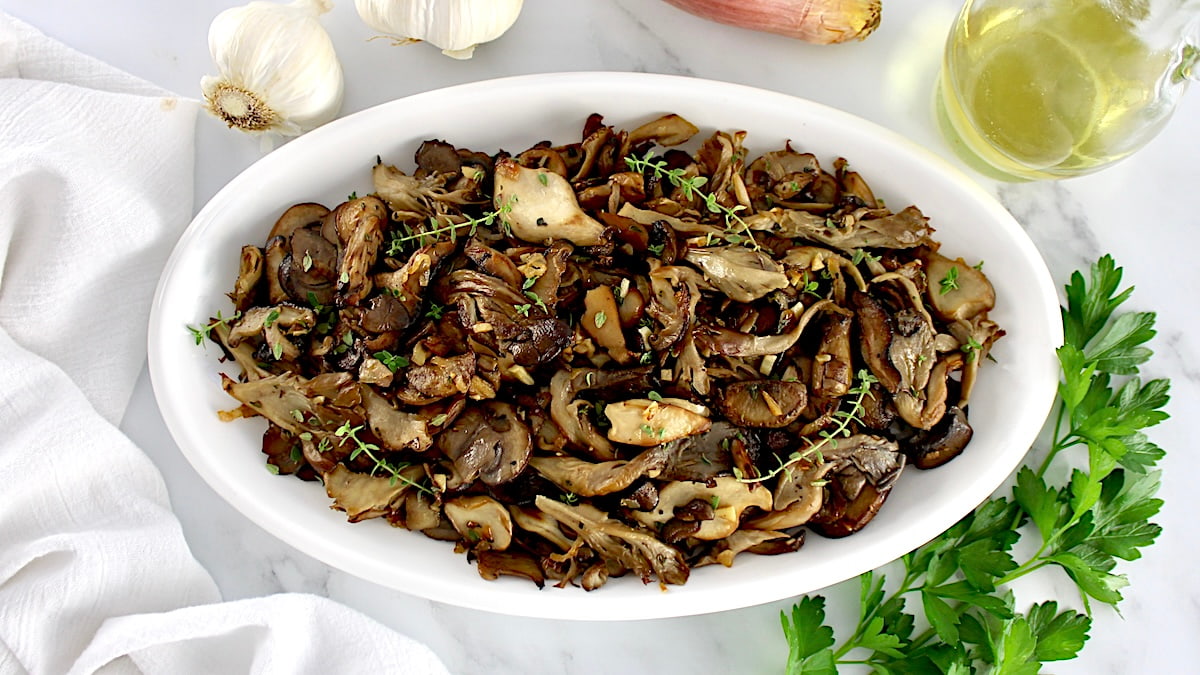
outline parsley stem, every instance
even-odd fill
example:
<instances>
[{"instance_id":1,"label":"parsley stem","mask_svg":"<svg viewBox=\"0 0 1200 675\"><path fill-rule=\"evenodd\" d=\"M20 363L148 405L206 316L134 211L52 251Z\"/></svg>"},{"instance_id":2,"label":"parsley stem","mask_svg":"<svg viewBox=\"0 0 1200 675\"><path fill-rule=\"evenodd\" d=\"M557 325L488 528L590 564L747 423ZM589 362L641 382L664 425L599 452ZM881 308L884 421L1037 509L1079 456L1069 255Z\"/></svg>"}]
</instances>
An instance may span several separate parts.
<instances>
[{"instance_id":1,"label":"parsley stem","mask_svg":"<svg viewBox=\"0 0 1200 675\"><path fill-rule=\"evenodd\" d=\"M998 579L994 582L996 586L1008 584L1015 580L1047 565L1049 561L1040 557L1046 547L1044 543L1042 549L1032 558L1024 564L1013 570L1003 577Z\"/></svg>"},{"instance_id":2,"label":"parsley stem","mask_svg":"<svg viewBox=\"0 0 1200 675\"><path fill-rule=\"evenodd\" d=\"M1064 446L1060 445L1063 439L1060 435L1062 423L1064 419L1066 411L1066 404L1060 402L1057 413L1052 436L1053 444L1036 473L1037 477L1042 478L1057 454Z\"/></svg>"}]
</instances>

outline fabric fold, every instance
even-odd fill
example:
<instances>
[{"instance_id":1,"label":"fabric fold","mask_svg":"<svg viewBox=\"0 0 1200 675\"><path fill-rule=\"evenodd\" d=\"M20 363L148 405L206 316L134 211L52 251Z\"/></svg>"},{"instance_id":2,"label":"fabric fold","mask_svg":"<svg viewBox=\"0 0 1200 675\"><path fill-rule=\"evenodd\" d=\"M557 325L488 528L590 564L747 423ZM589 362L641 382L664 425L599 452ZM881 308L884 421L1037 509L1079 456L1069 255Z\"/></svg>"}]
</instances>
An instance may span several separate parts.
<instances>
[{"instance_id":1,"label":"fabric fold","mask_svg":"<svg viewBox=\"0 0 1200 675\"><path fill-rule=\"evenodd\" d=\"M199 103L178 97L56 43L0 11L0 374L0 486L0 672L14 673L369 672L445 673L429 649L342 605L313 595L285 594L224 603L212 579L190 553L160 474L147 456L116 428L145 359L145 333L152 293L167 254L192 215L194 128Z\"/></svg>"}]
</instances>

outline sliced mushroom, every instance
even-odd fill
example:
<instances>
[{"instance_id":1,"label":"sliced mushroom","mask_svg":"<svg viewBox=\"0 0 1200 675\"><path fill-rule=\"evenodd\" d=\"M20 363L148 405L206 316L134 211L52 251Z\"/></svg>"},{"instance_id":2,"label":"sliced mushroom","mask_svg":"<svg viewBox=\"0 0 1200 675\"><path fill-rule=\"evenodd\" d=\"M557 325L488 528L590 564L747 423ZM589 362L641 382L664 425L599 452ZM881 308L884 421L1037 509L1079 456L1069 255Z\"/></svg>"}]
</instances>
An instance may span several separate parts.
<instances>
[{"instance_id":1,"label":"sliced mushroom","mask_svg":"<svg viewBox=\"0 0 1200 675\"><path fill-rule=\"evenodd\" d=\"M254 301L259 281L262 279L264 267L264 258L262 249L249 245L242 248L239 265L239 272L232 291L228 296L237 311L244 312L251 307Z\"/></svg>"},{"instance_id":2,"label":"sliced mushroom","mask_svg":"<svg viewBox=\"0 0 1200 675\"><path fill-rule=\"evenodd\" d=\"M837 447L823 449L824 461L833 465L827 476L829 481L821 509L810 522L810 526L821 535L829 537L843 537L858 531L872 519L884 502L905 464L905 456L899 452L896 443L879 437L858 434L838 441Z\"/></svg>"},{"instance_id":3,"label":"sliced mushroom","mask_svg":"<svg viewBox=\"0 0 1200 675\"><path fill-rule=\"evenodd\" d=\"M676 114L667 114L641 125L630 132L625 142L623 155L630 148L635 148L650 141L662 146L669 147L681 144L693 137L700 129L684 118Z\"/></svg>"},{"instance_id":4,"label":"sliced mushroom","mask_svg":"<svg viewBox=\"0 0 1200 675\"><path fill-rule=\"evenodd\" d=\"M408 405L426 405L449 397L465 395L470 389L472 379L476 371L476 356L472 351L464 354L449 357L433 356L423 365L410 367L405 372L404 384L396 393L397 399Z\"/></svg>"},{"instance_id":5,"label":"sliced mushroom","mask_svg":"<svg viewBox=\"0 0 1200 675\"><path fill-rule=\"evenodd\" d=\"M961 454L973 436L973 431L967 420L966 412L956 406L951 406L936 425L926 432L920 433L904 442L902 448L911 463L920 469L930 469L943 465Z\"/></svg>"},{"instance_id":6,"label":"sliced mushroom","mask_svg":"<svg viewBox=\"0 0 1200 675\"><path fill-rule=\"evenodd\" d=\"M781 530L805 524L819 512L824 502L824 480L828 472L836 467L832 462L822 462L815 464L807 464L780 478L773 492L773 510L769 513L753 519L747 523L748 527L769 530Z\"/></svg>"},{"instance_id":7,"label":"sliced mushroom","mask_svg":"<svg viewBox=\"0 0 1200 675\"><path fill-rule=\"evenodd\" d=\"M357 305L368 296L372 289L372 279L368 273L374 264L383 241L383 232L389 221L388 210L382 200L372 195L348 201L337 208L334 214L338 238L342 249L342 254L338 269L338 289L347 305Z\"/></svg>"},{"instance_id":8,"label":"sliced mushroom","mask_svg":"<svg viewBox=\"0 0 1200 675\"><path fill-rule=\"evenodd\" d=\"M573 373L565 370L558 370L551 379L550 386L551 401L550 408L551 417L562 433L573 445L599 461L609 461L617 458L616 450L609 440L597 431L588 418L585 411L592 406L585 401L575 399L577 389L573 384Z\"/></svg>"},{"instance_id":9,"label":"sliced mushroom","mask_svg":"<svg viewBox=\"0 0 1200 675\"><path fill-rule=\"evenodd\" d=\"M466 542L476 550L505 551L512 541L513 525L511 517L505 506L490 497L479 495L454 498L446 501L443 508L446 516Z\"/></svg>"},{"instance_id":10,"label":"sliced mushroom","mask_svg":"<svg viewBox=\"0 0 1200 675\"><path fill-rule=\"evenodd\" d=\"M914 206L910 206L895 214L869 214L875 217L859 219L848 216L839 223L835 223L825 216L792 209L775 208L746 216L742 219L751 229L769 231L781 237L807 239L847 252L860 248L877 248L904 249L931 244L932 229L928 225L928 219Z\"/></svg>"},{"instance_id":11,"label":"sliced mushroom","mask_svg":"<svg viewBox=\"0 0 1200 675\"><path fill-rule=\"evenodd\" d=\"M731 476L722 476L715 479L713 487L705 483L679 481L673 482L660 489L658 505L651 511L633 511L632 515L642 526L651 527L668 522L677 515L676 510L696 500L711 504L713 509L712 519L702 521L698 529L691 536L704 540L715 540L729 536L740 527L743 512L748 508L753 507L767 511L771 510L772 499L770 491L760 484L743 482Z\"/></svg>"},{"instance_id":12,"label":"sliced mushroom","mask_svg":"<svg viewBox=\"0 0 1200 675\"><path fill-rule=\"evenodd\" d=\"M608 440L644 447L657 445L708 431L712 424L706 415L689 408L680 401L665 399L661 402L648 399L631 399L611 403L605 406L604 413L611 425L607 433Z\"/></svg>"},{"instance_id":13,"label":"sliced mushroom","mask_svg":"<svg viewBox=\"0 0 1200 675\"><path fill-rule=\"evenodd\" d=\"M860 291L852 294L851 299L855 314L859 339L859 351L872 374L888 392L893 393L900 389L901 376L888 357L893 335L892 319L882 305L869 294Z\"/></svg>"},{"instance_id":14,"label":"sliced mushroom","mask_svg":"<svg viewBox=\"0 0 1200 675\"><path fill-rule=\"evenodd\" d=\"M520 418L512 404L496 401L469 406L457 419L450 428L438 435L437 446L452 462L463 483L468 483L477 477L488 485L499 485L511 480L523 471L529 461L532 448L532 438L528 427Z\"/></svg>"},{"instance_id":15,"label":"sliced mushroom","mask_svg":"<svg viewBox=\"0 0 1200 675\"><path fill-rule=\"evenodd\" d=\"M364 384L361 388L362 398L368 424L371 430L379 439L385 448L396 451L404 450L418 452L424 452L432 446L433 441L427 420L420 415L398 410L392 407L387 400L375 392L373 388Z\"/></svg>"},{"instance_id":16,"label":"sliced mushroom","mask_svg":"<svg viewBox=\"0 0 1200 675\"><path fill-rule=\"evenodd\" d=\"M744 427L777 428L786 426L799 418L807 403L807 389L803 383L796 381L763 380L737 382L727 385L715 400L716 406L721 414L736 425Z\"/></svg>"},{"instance_id":17,"label":"sliced mushroom","mask_svg":"<svg viewBox=\"0 0 1200 675\"><path fill-rule=\"evenodd\" d=\"M778 531L755 529L740 529L729 536L715 543L711 550L692 566L697 567L713 564L720 564L726 567L731 567L736 555L746 552L768 555L775 555L799 550L804 540L803 531L793 537Z\"/></svg>"},{"instance_id":18,"label":"sliced mushroom","mask_svg":"<svg viewBox=\"0 0 1200 675\"><path fill-rule=\"evenodd\" d=\"M990 311L995 305L995 291L987 278L980 270L966 264L961 258L952 260L936 253L930 252L925 255L926 272L929 282L927 286L927 299L935 314L944 321L968 320L982 313Z\"/></svg>"},{"instance_id":19,"label":"sliced mushroom","mask_svg":"<svg viewBox=\"0 0 1200 675\"><path fill-rule=\"evenodd\" d=\"M579 325L620 364L628 364L631 360L631 356L626 346L625 339L621 329L620 313L610 286L602 285L588 291L584 300L585 310Z\"/></svg>"},{"instance_id":20,"label":"sliced mushroom","mask_svg":"<svg viewBox=\"0 0 1200 675\"><path fill-rule=\"evenodd\" d=\"M284 211L270 230L267 238L268 242L279 236L286 240L290 238L295 231L321 221L329 214L330 210L321 204L311 203L301 203L293 206Z\"/></svg>"},{"instance_id":21,"label":"sliced mushroom","mask_svg":"<svg viewBox=\"0 0 1200 675\"><path fill-rule=\"evenodd\" d=\"M580 246L594 246L604 242L605 227L582 211L570 183L556 173L539 169L527 169L511 159L501 159L495 165L494 208L508 211L504 216L515 236L525 241L536 243L548 243L555 239L564 239Z\"/></svg>"},{"instance_id":22,"label":"sliced mushroom","mask_svg":"<svg viewBox=\"0 0 1200 675\"><path fill-rule=\"evenodd\" d=\"M540 495L536 499L536 507L576 534L590 548L603 558L635 573L647 584L653 577L666 584L684 584L689 576L689 569L680 551L660 541L651 533L635 529L610 518L603 512L588 504L570 506Z\"/></svg>"},{"instance_id":23,"label":"sliced mushroom","mask_svg":"<svg viewBox=\"0 0 1200 675\"><path fill-rule=\"evenodd\" d=\"M843 396L849 391L853 377L850 331L853 314L836 306L832 311L826 313L823 321L821 342L813 358L812 377L812 392L816 397L835 398Z\"/></svg>"},{"instance_id":24,"label":"sliced mushroom","mask_svg":"<svg viewBox=\"0 0 1200 675\"><path fill-rule=\"evenodd\" d=\"M684 258L700 268L709 282L729 297L739 302L752 302L763 297L772 291L787 287L789 283L781 265L763 252L739 245L689 249Z\"/></svg>"},{"instance_id":25,"label":"sliced mushroom","mask_svg":"<svg viewBox=\"0 0 1200 675\"><path fill-rule=\"evenodd\" d=\"M483 550L476 553L477 571L484 579L495 580L503 575L520 577L530 580L539 588L544 587L545 577L541 568L533 557L523 553L503 552L492 550Z\"/></svg>"},{"instance_id":26,"label":"sliced mushroom","mask_svg":"<svg viewBox=\"0 0 1200 675\"><path fill-rule=\"evenodd\" d=\"M323 479L328 496L334 500L333 508L344 511L350 522L358 522L383 515L394 509L405 493L416 481L424 475L424 470L418 466L411 466L401 470L400 475L405 480L393 480L387 476L374 476L353 471L338 463L331 472L325 473Z\"/></svg>"},{"instance_id":27,"label":"sliced mushroom","mask_svg":"<svg viewBox=\"0 0 1200 675\"><path fill-rule=\"evenodd\" d=\"M288 304L281 304L273 306L256 307L247 311L239 321L234 325L229 334L229 344L234 347L253 337L261 336L274 359L289 361L296 359L300 354L299 348L287 339L288 335L301 335L310 331L315 325L315 316L313 310Z\"/></svg>"},{"instance_id":28,"label":"sliced mushroom","mask_svg":"<svg viewBox=\"0 0 1200 675\"><path fill-rule=\"evenodd\" d=\"M594 463L567 456L530 458L529 464L543 476L564 490L585 497L590 497L614 493L624 490L641 477L656 478L669 462L671 452L668 447L662 445L649 448L630 460L615 460L607 462Z\"/></svg>"}]
</instances>

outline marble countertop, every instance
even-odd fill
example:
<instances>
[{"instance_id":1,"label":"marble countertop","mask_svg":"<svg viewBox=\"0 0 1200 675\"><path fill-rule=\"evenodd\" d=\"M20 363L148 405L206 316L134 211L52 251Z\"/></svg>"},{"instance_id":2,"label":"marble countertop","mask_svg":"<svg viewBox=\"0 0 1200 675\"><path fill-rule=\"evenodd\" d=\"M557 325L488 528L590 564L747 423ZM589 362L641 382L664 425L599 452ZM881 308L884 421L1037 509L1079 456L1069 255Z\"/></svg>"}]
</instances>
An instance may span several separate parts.
<instances>
[{"instance_id":1,"label":"marble countertop","mask_svg":"<svg viewBox=\"0 0 1200 675\"><path fill-rule=\"evenodd\" d=\"M1152 430L1152 438L1166 450L1161 538L1139 561L1118 567L1131 581L1120 613L1096 606L1092 638L1079 660L1051 665L1059 673L1187 672L1200 660L1200 579L1193 571L1196 540L1190 514L1200 511L1200 492L1192 488L1186 420L1200 403L1200 339L1196 305L1200 282L1188 260L1200 243L1200 221L1190 200L1200 183L1200 95L1193 91L1158 138L1133 157L1093 176L1058 182L996 183L967 170L1021 222L1041 251L1057 283L1104 252L1113 253L1137 289L1132 304L1159 312L1155 354L1144 374L1172 378L1171 420ZM426 45L392 49L366 40L372 32L360 23L349 0L340 0L325 20L347 73L345 114L403 96L452 84L526 73L599 70L669 73L743 83L812 99L886 126L962 166L939 136L931 110L932 90L946 32L958 7L958 0L886 0L881 28L865 42L835 47L819 47L705 22L656 0L527 0L519 22L500 41L480 47L472 61L452 61ZM273 538L235 511L200 480L172 441L157 410L148 378L144 372L121 428L147 452L165 476L172 502L194 554L210 571L228 600L286 591L305 591L332 597L430 645L455 673L780 672L788 651L779 628L779 615L793 600L704 616L625 623L553 621L508 617L454 607L392 591L328 567ZM207 26L215 14L239 0L161 3L142 0L78 3L67 0L0 0L1 8L75 48L190 98L198 96L200 76L212 72L206 47ZM196 209L261 154L259 144L204 116L197 128ZM858 585L852 582L827 589L835 627L853 626ZM1046 592L1071 605L1077 599L1071 584L1051 573L1018 590L1034 602Z\"/></svg>"}]
</instances>

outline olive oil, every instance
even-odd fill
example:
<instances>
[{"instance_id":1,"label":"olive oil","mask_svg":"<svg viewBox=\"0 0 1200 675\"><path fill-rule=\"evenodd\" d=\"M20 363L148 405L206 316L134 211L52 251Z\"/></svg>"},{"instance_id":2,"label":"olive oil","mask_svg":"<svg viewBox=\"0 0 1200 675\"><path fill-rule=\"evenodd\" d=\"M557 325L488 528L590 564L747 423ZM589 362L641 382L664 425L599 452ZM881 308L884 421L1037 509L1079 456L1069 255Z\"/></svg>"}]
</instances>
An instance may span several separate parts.
<instances>
[{"instance_id":1,"label":"olive oil","mask_svg":"<svg viewBox=\"0 0 1200 675\"><path fill-rule=\"evenodd\" d=\"M1078 175L1095 170L1132 153L1154 135L1169 117L1171 103L1158 97L1159 81L1170 73L1171 50L1154 51L1138 34L1136 21L1118 13L1106 0L1079 0L1072 2L980 3L974 9L969 1L948 40L938 94L938 117L946 136L972 164L990 174L1010 178L1048 178Z\"/></svg>"}]
</instances>

